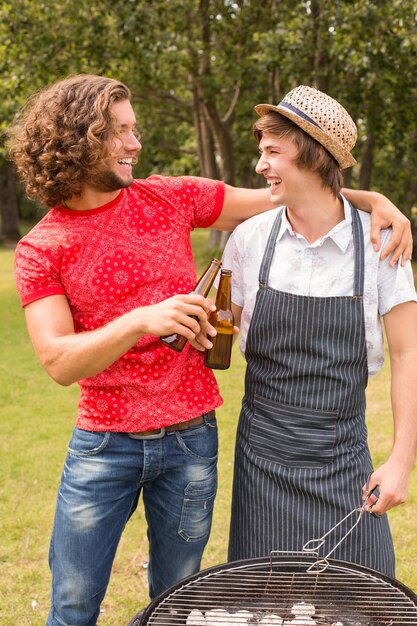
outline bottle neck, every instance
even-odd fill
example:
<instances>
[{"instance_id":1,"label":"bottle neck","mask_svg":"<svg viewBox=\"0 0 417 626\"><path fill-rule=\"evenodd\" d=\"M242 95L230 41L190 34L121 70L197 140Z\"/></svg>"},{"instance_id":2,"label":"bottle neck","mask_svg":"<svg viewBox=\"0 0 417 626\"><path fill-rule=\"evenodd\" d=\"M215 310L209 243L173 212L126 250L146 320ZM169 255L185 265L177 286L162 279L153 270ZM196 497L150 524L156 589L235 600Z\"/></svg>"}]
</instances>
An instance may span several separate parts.
<instances>
[{"instance_id":1,"label":"bottle neck","mask_svg":"<svg viewBox=\"0 0 417 626\"><path fill-rule=\"evenodd\" d=\"M210 291L216 276L218 272L221 265L221 261L213 258L209 266L201 277L192 292L207 297Z\"/></svg>"},{"instance_id":2,"label":"bottle neck","mask_svg":"<svg viewBox=\"0 0 417 626\"><path fill-rule=\"evenodd\" d=\"M220 280L216 300L216 308L219 310L231 310L231 275L223 275L222 273Z\"/></svg>"}]
</instances>

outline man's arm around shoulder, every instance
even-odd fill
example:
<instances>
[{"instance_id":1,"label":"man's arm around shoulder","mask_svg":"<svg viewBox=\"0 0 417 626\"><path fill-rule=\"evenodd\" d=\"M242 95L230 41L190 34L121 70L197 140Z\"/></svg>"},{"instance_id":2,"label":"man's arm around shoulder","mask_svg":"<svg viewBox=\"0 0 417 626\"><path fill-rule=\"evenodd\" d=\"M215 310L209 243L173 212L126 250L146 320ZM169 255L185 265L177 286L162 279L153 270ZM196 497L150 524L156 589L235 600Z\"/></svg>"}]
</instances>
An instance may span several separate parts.
<instances>
[{"instance_id":1,"label":"man's arm around shoulder","mask_svg":"<svg viewBox=\"0 0 417 626\"><path fill-rule=\"evenodd\" d=\"M385 228L392 227L392 236L390 244L382 253L382 259L392 254L390 264L394 265L402 256L402 264L411 259L413 245L410 222L389 199L377 192L347 189L343 188L342 192L350 202L360 209L371 213L371 240L376 250L380 249L380 231ZM224 203L220 215L211 227L220 230L231 231L239 224L248 218L277 207L270 200L270 192L268 188L256 189L239 188L226 185Z\"/></svg>"}]
</instances>

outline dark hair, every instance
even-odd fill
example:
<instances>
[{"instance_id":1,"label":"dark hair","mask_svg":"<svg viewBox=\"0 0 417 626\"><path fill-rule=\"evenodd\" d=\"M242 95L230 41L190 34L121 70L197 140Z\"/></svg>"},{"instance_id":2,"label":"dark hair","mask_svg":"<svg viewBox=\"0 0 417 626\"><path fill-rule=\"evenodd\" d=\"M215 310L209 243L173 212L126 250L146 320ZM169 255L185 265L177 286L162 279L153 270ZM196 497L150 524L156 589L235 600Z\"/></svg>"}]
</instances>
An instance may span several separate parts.
<instances>
[{"instance_id":1,"label":"dark hair","mask_svg":"<svg viewBox=\"0 0 417 626\"><path fill-rule=\"evenodd\" d=\"M343 177L339 165L336 160L322 145L289 119L273 111L272 111L262 116L261 116L253 126L253 134L258 143L259 143L264 133L268 133L282 137L289 138L297 148L298 152L295 162L300 169L305 169L313 171L318 174L322 181L323 186L330 189L335 196L338 195L343 185Z\"/></svg>"},{"instance_id":2,"label":"dark hair","mask_svg":"<svg viewBox=\"0 0 417 626\"><path fill-rule=\"evenodd\" d=\"M50 207L63 202L76 195L80 194L85 181L93 176L101 161L109 155L107 141L114 131L114 125L111 113L111 107L114 103L131 97L130 90L122 83L113 79L89 74L80 74L57 82L32 96L18 113L12 126L8 131L8 144L10 157L23 181L27 195Z\"/></svg>"}]
</instances>

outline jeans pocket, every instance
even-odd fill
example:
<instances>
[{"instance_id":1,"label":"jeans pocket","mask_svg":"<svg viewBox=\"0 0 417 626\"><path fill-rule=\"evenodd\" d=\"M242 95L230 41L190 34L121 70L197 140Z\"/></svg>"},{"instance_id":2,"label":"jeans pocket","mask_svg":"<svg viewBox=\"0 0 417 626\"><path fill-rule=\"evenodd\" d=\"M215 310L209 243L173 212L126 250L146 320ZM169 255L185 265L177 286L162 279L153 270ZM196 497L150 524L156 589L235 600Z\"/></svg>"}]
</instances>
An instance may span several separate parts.
<instances>
[{"instance_id":1,"label":"jeans pocket","mask_svg":"<svg viewBox=\"0 0 417 626\"><path fill-rule=\"evenodd\" d=\"M75 427L68 448L68 454L79 457L84 457L93 456L98 454L105 449L109 442L111 433L109 432L101 432L82 430Z\"/></svg>"},{"instance_id":2,"label":"jeans pocket","mask_svg":"<svg viewBox=\"0 0 417 626\"><path fill-rule=\"evenodd\" d=\"M308 408L283 405L265 398L255 397L254 410L250 427L249 442L254 452L262 459L289 467L304 469L319 469L331 463L334 457L334 450L338 413L317 410Z\"/></svg>"},{"instance_id":3,"label":"jeans pocket","mask_svg":"<svg viewBox=\"0 0 417 626\"><path fill-rule=\"evenodd\" d=\"M175 431L176 439L180 448L186 455L195 460L204 462L217 459L218 449L218 430L215 424L208 425L204 424L200 426L181 431Z\"/></svg>"},{"instance_id":4,"label":"jeans pocket","mask_svg":"<svg viewBox=\"0 0 417 626\"><path fill-rule=\"evenodd\" d=\"M179 535L187 542L207 541L211 530L212 517L217 486L217 474L215 466L207 480L188 483L183 501L180 524L178 531Z\"/></svg>"}]
</instances>

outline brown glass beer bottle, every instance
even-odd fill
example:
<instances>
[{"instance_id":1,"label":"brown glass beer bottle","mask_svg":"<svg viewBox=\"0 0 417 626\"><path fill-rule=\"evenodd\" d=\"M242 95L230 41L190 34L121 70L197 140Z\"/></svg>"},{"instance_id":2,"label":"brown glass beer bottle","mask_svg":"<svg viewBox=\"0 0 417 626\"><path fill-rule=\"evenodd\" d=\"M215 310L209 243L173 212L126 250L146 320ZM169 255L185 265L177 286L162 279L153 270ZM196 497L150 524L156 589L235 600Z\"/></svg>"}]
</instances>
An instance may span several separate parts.
<instances>
[{"instance_id":1,"label":"brown glass beer bottle","mask_svg":"<svg viewBox=\"0 0 417 626\"><path fill-rule=\"evenodd\" d=\"M227 369L230 365L233 341L234 319L231 307L231 282L232 274L231 270L222 269L216 300L216 311L212 312L209 317L209 322L216 330L218 334L214 337L209 337L213 344L212 348L206 351L205 358L205 365L210 368L215 369Z\"/></svg>"},{"instance_id":2,"label":"brown glass beer bottle","mask_svg":"<svg viewBox=\"0 0 417 626\"><path fill-rule=\"evenodd\" d=\"M207 297L213 284L215 278L221 266L221 261L215 258L214 257L198 281L191 293L201 295ZM179 352L182 351L187 341L186 338L178 334L173 334L168 336L162 336L160 339L165 345Z\"/></svg>"}]
</instances>

